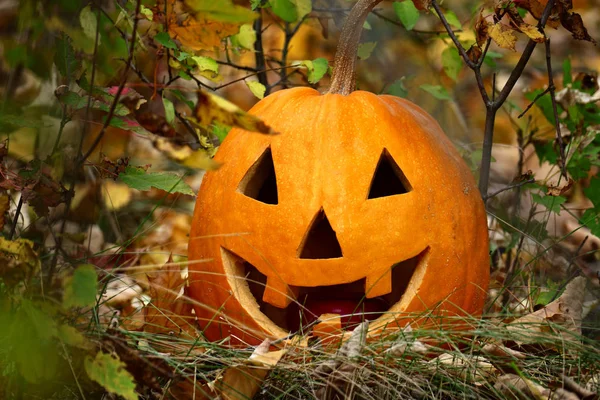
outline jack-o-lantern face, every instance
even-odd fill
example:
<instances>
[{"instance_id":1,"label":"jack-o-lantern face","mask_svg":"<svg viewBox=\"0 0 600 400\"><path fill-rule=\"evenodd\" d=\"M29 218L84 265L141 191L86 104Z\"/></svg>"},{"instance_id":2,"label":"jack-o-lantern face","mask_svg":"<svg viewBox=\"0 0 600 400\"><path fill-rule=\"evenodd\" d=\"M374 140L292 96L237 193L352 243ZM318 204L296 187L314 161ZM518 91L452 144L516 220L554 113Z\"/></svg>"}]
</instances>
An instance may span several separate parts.
<instances>
[{"instance_id":1,"label":"jack-o-lantern face","mask_svg":"<svg viewBox=\"0 0 600 400\"><path fill-rule=\"evenodd\" d=\"M245 343L257 343L266 337L282 337L325 314L355 314L353 319L343 318L341 324L350 324L361 318L371 318L374 329L397 329L405 323L407 314L434 309L437 314L481 314L489 277L487 228L484 207L470 172L436 122L422 110L406 100L359 91L346 96L334 94L321 95L313 89L299 88L274 93L250 110L281 134L269 137L233 128L215 158L224 163L220 169L206 174L198 196L189 245L190 294L199 304L194 308L209 340L230 336Z\"/></svg>"}]
</instances>

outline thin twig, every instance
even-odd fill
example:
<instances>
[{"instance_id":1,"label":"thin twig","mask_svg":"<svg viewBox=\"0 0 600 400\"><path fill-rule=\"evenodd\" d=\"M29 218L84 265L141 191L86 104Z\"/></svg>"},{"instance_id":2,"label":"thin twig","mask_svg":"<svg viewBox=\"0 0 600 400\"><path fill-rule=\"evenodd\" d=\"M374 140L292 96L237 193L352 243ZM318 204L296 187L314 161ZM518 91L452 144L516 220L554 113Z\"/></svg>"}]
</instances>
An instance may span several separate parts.
<instances>
[{"instance_id":1,"label":"thin twig","mask_svg":"<svg viewBox=\"0 0 600 400\"><path fill-rule=\"evenodd\" d=\"M21 209L23 204L23 195L21 195L19 199L15 213L15 214L11 228L8 239L12 240L16 230L16 225L17 227L19 217L21 213Z\"/></svg>"},{"instance_id":2,"label":"thin twig","mask_svg":"<svg viewBox=\"0 0 600 400\"><path fill-rule=\"evenodd\" d=\"M528 104L528 105L523 112L519 114L517 118L519 119L523 117L533 106L537 101L538 100L545 95L550 91L550 87L548 87L542 92L537 95L532 102Z\"/></svg>"},{"instance_id":3,"label":"thin twig","mask_svg":"<svg viewBox=\"0 0 600 400\"><path fill-rule=\"evenodd\" d=\"M535 183L535 179L534 178L530 178L530 179L512 184L499 189L496 191L484 196L484 200L494 197L503 192L509 190L523 186L527 184L534 183Z\"/></svg>"},{"instance_id":4,"label":"thin twig","mask_svg":"<svg viewBox=\"0 0 600 400\"><path fill-rule=\"evenodd\" d=\"M563 141L562 136L555 93L555 88L553 76L550 47L550 38L547 38L545 42L546 60L548 79L548 90L550 94L556 130L556 140L559 150L559 166L563 177L567 178L566 165L565 145Z\"/></svg>"},{"instance_id":5,"label":"thin twig","mask_svg":"<svg viewBox=\"0 0 600 400\"><path fill-rule=\"evenodd\" d=\"M122 74L121 81L110 108L108 114L102 127L88 151L80 158L79 162L81 163L91 155L102 139L110 122L114 115L114 113L119 102L120 96L125 86L132 61L133 61L139 19L138 17L141 7L141 0L137 0L136 3L135 13L128 58L124 70Z\"/></svg>"},{"instance_id":6,"label":"thin twig","mask_svg":"<svg viewBox=\"0 0 600 400\"><path fill-rule=\"evenodd\" d=\"M257 33L256 40L254 44L255 56L255 69L258 80L266 89L265 92L265 96L269 94L270 90L268 81L265 61L264 50L262 40L262 19L261 10L258 10L259 17L254 21L254 29Z\"/></svg>"}]
</instances>

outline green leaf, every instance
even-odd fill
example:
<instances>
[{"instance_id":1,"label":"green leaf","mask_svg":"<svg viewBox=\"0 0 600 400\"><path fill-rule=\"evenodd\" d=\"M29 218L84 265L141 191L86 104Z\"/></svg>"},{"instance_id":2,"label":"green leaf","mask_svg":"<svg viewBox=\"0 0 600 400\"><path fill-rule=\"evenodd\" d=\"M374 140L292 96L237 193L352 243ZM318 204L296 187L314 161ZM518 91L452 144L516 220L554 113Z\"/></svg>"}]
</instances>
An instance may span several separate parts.
<instances>
[{"instance_id":1,"label":"green leaf","mask_svg":"<svg viewBox=\"0 0 600 400\"><path fill-rule=\"evenodd\" d=\"M205 14L209 19L227 22L234 22L243 23L250 22L257 18L258 14L247 8L242 6L234 5L232 0L185 0L185 3L191 11Z\"/></svg>"},{"instance_id":2,"label":"green leaf","mask_svg":"<svg viewBox=\"0 0 600 400\"><path fill-rule=\"evenodd\" d=\"M597 210L591 209L585 211L580 220L581 223L590 229L591 233L596 236L600 236L600 220L599 215Z\"/></svg>"},{"instance_id":3,"label":"green leaf","mask_svg":"<svg viewBox=\"0 0 600 400\"><path fill-rule=\"evenodd\" d=\"M593 204L596 210L600 210L600 178L594 176L590 181L589 186L584 189L584 193L590 200Z\"/></svg>"},{"instance_id":4,"label":"green leaf","mask_svg":"<svg viewBox=\"0 0 600 400\"><path fill-rule=\"evenodd\" d=\"M125 171L119 174L120 179L131 188L144 191L148 191L153 187L171 193L180 193L193 196L195 195L191 188L183 181L181 177L175 174L164 172L146 172L145 169L128 166Z\"/></svg>"},{"instance_id":5,"label":"green leaf","mask_svg":"<svg viewBox=\"0 0 600 400\"><path fill-rule=\"evenodd\" d=\"M405 28L409 31L413 29L417 22L420 16L418 9L416 8L411 0L406 0L401 2L394 2L393 7L396 14L399 19Z\"/></svg>"},{"instance_id":6,"label":"green leaf","mask_svg":"<svg viewBox=\"0 0 600 400\"><path fill-rule=\"evenodd\" d=\"M245 82L248 87L253 94L259 99L263 99L265 94L266 88L263 84L257 81L252 81L246 80Z\"/></svg>"},{"instance_id":7,"label":"green leaf","mask_svg":"<svg viewBox=\"0 0 600 400\"><path fill-rule=\"evenodd\" d=\"M562 64L563 70L563 86L565 87L570 84L572 83L572 74L571 61L569 57L566 57Z\"/></svg>"},{"instance_id":8,"label":"green leaf","mask_svg":"<svg viewBox=\"0 0 600 400\"><path fill-rule=\"evenodd\" d=\"M167 32L160 32L154 36L154 40L165 47L171 49L178 49L178 48L176 44L171 38Z\"/></svg>"},{"instance_id":9,"label":"green leaf","mask_svg":"<svg viewBox=\"0 0 600 400\"><path fill-rule=\"evenodd\" d=\"M73 78L74 74L81 67L81 62L76 57L71 38L67 35L63 33L56 42L56 52L54 58L54 62L61 75L69 80Z\"/></svg>"},{"instance_id":10,"label":"green leaf","mask_svg":"<svg viewBox=\"0 0 600 400\"><path fill-rule=\"evenodd\" d=\"M318 58L314 60L304 60L299 64L307 67L308 73L308 77L309 83L314 84L318 83L323 77L327 72L329 68L328 61L324 58Z\"/></svg>"},{"instance_id":11,"label":"green leaf","mask_svg":"<svg viewBox=\"0 0 600 400\"><path fill-rule=\"evenodd\" d=\"M89 96L81 96L74 92L69 91L58 98L60 102L71 107L75 110L85 109L87 107L88 101ZM96 99L92 99L90 103L90 108L108 112L110 111L110 105L101 101ZM115 116L124 116L130 114L130 110L123 104L121 103L116 106L114 113Z\"/></svg>"},{"instance_id":12,"label":"green leaf","mask_svg":"<svg viewBox=\"0 0 600 400\"><path fill-rule=\"evenodd\" d=\"M443 13L447 21L451 26L452 27L456 29L461 29L462 25L456 14L452 11L447 11Z\"/></svg>"},{"instance_id":13,"label":"green leaf","mask_svg":"<svg viewBox=\"0 0 600 400\"><path fill-rule=\"evenodd\" d=\"M364 60L368 59L377 45L377 42L365 42L367 43L363 43L359 44L357 54L359 59Z\"/></svg>"},{"instance_id":14,"label":"green leaf","mask_svg":"<svg viewBox=\"0 0 600 400\"><path fill-rule=\"evenodd\" d=\"M172 101L164 97L163 98L163 103L165 111L165 118L167 122L168 123L172 125L173 125L175 118L175 110L174 105Z\"/></svg>"},{"instance_id":15,"label":"green leaf","mask_svg":"<svg viewBox=\"0 0 600 400\"><path fill-rule=\"evenodd\" d=\"M126 365L118 358L112 355L101 352L98 352L93 360L89 355L85 360L85 369L90 379L94 380L109 392L121 396L127 400L138 400L138 396L135 392L136 385L133 377L126 369Z\"/></svg>"},{"instance_id":16,"label":"green leaf","mask_svg":"<svg viewBox=\"0 0 600 400\"><path fill-rule=\"evenodd\" d=\"M294 3L297 11L298 16L298 20L302 19L312 11L312 0L293 0Z\"/></svg>"},{"instance_id":17,"label":"green leaf","mask_svg":"<svg viewBox=\"0 0 600 400\"><path fill-rule=\"evenodd\" d=\"M404 84L405 78L406 77L402 77L402 78L397 80L390 85L386 90L386 93L392 95L399 97L405 98L408 94L408 91Z\"/></svg>"},{"instance_id":18,"label":"green leaf","mask_svg":"<svg viewBox=\"0 0 600 400\"><path fill-rule=\"evenodd\" d=\"M96 297L98 289L98 278L96 268L92 265L82 265L76 268L72 276L66 279L64 288L63 301L64 308L77 307L93 306L96 302Z\"/></svg>"},{"instance_id":19,"label":"green leaf","mask_svg":"<svg viewBox=\"0 0 600 400\"><path fill-rule=\"evenodd\" d=\"M423 84L424 85L420 85L420 88L430 94L436 98L440 100L449 100L452 98L451 97L445 88L441 86L437 85Z\"/></svg>"},{"instance_id":20,"label":"green leaf","mask_svg":"<svg viewBox=\"0 0 600 400\"><path fill-rule=\"evenodd\" d=\"M92 10L90 4L89 6L84 7L80 13L79 18L80 24L82 28L85 35L89 38L95 40L98 20L97 17Z\"/></svg>"},{"instance_id":21,"label":"green leaf","mask_svg":"<svg viewBox=\"0 0 600 400\"><path fill-rule=\"evenodd\" d=\"M235 39L239 45L239 46L249 50L254 50L254 44L256 40L256 33L251 24L245 24L240 26L239 34L235 35Z\"/></svg>"},{"instance_id":22,"label":"green leaf","mask_svg":"<svg viewBox=\"0 0 600 400\"><path fill-rule=\"evenodd\" d=\"M566 201L566 198L561 196L545 196L543 197L536 193L532 193L532 198L534 202L539 204L545 206L548 210L557 214L560 212L560 205Z\"/></svg>"},{"instance_id":23,"label":"green leaf","mask_svg":"<svg viewBox=\"0 0 600 400\"><path fill-rule=\"evenodd\" d=\"M498 59L503 58L503 54L501 53L496 52L488 50L488 51L485 55L484 59L484 63L494 69L497 65L494 59Z\"/></svg>"},{"instance_id":24,"label":"green leaf","mask_svg":"<svg viewBox=\"0 0 600 400\"><path fill-rule=\"evenodd\" d=\"M213 129L212 133L218 138L220 143L222 143L225 138L230 131L232 127L225 125L221 124L217 122L213 125Z\"/></svg>"},{"instance_id":25,"label":"green leaf","mask_svg":"<svg viewBox=\"0 0 600 400\"><path fill-rule=\"evenodd\" d=\"M209 71L218 74L218 70L219 68L218 64L213 58L205 56L192 56L191 58L197 65L200 71Z\"/></svg>"},{"instance_id":26,"label":"green leaf","mask_svg":"<svg viewBox=\"0 0 600 400\"><path fill-rule=\"evenodd\" d=\"M290 0L271 0L270 2L272 10L276 15L282 19L287 22L293 22L297 21L299 17L297 9L294 3Z\"/></svg>"},{"instance_id":27,"label":"green leaf","mask_svg":"<svg viewBox=\"0 0 600 400\"><path fill-rule=\"evenodd\" d=\"M58 332L57 325L51 315L51 310L45 309L38 303L23 299L20 308L6 320L2 321L4 326L0 327L0 332L10 336L2 336L4 343L0 344L1 353L8 351L9 359L15 362L18 370L27 382L38 384L42 381L50 379L55 375L58 358L55 338ZM2 327L7 332L1 332Z\"/></svg>"},{"instance_id":28,"label":"green leaf","mask_svg":"<svg viewBox=\"0 0 600 400\"><path fill-rule=\"evenodd\" d=\"M152 10L148 8L143 5L141 5L140 13L147 19L150 21L154 20L153 19L153 14Z\"/></svg>"},{"instance_id":29,"label":"green leaf","mask_svg":"<svg viewBox=\"0 0 600 400\"><path fill-rule=\"evenodd\" d=\"M453 46L446 48L442 53L441 60L442 58L442 64L445 72L449 77L455 81L457 81L460 72L463 66L463 61L457 49Z\"/></svg>"}]
</instances>

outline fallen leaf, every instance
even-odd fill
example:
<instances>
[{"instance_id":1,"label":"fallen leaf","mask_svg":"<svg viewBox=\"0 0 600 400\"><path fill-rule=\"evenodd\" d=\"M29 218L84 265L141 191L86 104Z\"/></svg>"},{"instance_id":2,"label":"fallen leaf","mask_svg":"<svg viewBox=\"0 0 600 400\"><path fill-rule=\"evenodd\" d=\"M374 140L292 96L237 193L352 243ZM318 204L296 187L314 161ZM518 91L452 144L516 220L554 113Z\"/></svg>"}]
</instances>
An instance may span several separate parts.
<instances>
[{"instance_id":1,"label":"fallen leaf","mask_svg":"<svg viewBox=\"0 0 600 400\"><path fill-rule=\"evenodd\" d=\"M26 239L8 240L0 236L0 275L6 284L11 285L26 281L38 273L41 266L39 258L35 251L33 242Z\"/></svg>"},{"instance_id":2,"label":"fallen leaf","mask_svg":"<svg viewBox=\"0 0 600 400\"><path fill-rule=\"evenodd\" d=\"M198 336L195 326L195 317L192 312L192 305L183 294L183 288L185 281L181 275L181 269L178 263L169 262L159 270L147 274L150 287L149 292L151 299L151 303L144 308L145 312L145 319L146 323L144 327L145 332L167 335L179 336L191 340L196 339Z\"/></svg>"},{"instance_id":3,"label":"fallen leaf","mask_svg":"<svg viewBox=\"0 0 600 400\"><path fill-rule=\"evenodd\" d=\"M560 297L543 308L530 314L524 316L508 324L507 329L512 332L520 334L517 343L523 343L530 339L535 340L537 334L548 331L554 331L553 325L558 325L567 330L580 335L583 304L585 294L586 278L582 277L575 277L567 286L563 293ZM563 332L560 331L555 334L563 336Z\"/></svg>"},{"instance_id":4,"label":"fallen leaf","mask_svg":"<svg viewBox=\"0 0 600 400\"><path fill-rule=\"evenodd\" d=\"M271 343L269 339L265 339L254 351L248 359L250 365L234 366L227 368L220 379L213 383L216 390L223 398L228 400L247 399L253 398L259 390L266 377L270 371L286 353L287 349L269 352Z\"/></svg>"},{"instance_id":5,"label":"fallen leaf","mask_svg":"<svg viewBox=\"0 0 600 400\"><path fill-rule=\"evenodd\" d=\"M480 356L474 356L467 354L457 353L453 354L447 353L443 353L427 363L438 368L440 364L444 365L444 369L447 373L452 374L458 377L462 380L467 380L477 384L481 384L489 381L493 377L500 373L489 360Z\"/></svg>"},{"instance_id":6,"label":"fallen leaf","mask_svg":"<svg viewBox=\"0 0 600 400\"><path fill-rule=\"evenodd\" d=\"M499 377L494 387L497 390L505 396L505 398L510 398L543 399L548 399L550 394L550 390L528 379L512 374L506 374Z\"/></svg>"},{"instance_id":7,"label":"fallen leaf","mask_svg":"<svg viewBox=\"0 0 600 400\"><path fill-rule=\"evenodd\" d=\"M10 206L10 199L8 195L6 194L0 194L0 230L4 229L6 212L9 210Z\"/></svg>"},{"instance_id":8,"label":"fallen leaf","mask_svg":"<svg viewBox=\"0 0 600 400\"><path fill-rule=\"evenodd\" d=\"M341 394L348 395L348 390L351 390L354 381L353 376L357 371L359 367L355 360L360 354L365 346L369 323L366 321L357 326L352 332L349 339L345 341L336 354L325 360L314 369L314 375L321 380L326 381L322 384L317 386L318 388L315 392L315 397L319 399L334 399Z\"/></svg>"}]
</instances>

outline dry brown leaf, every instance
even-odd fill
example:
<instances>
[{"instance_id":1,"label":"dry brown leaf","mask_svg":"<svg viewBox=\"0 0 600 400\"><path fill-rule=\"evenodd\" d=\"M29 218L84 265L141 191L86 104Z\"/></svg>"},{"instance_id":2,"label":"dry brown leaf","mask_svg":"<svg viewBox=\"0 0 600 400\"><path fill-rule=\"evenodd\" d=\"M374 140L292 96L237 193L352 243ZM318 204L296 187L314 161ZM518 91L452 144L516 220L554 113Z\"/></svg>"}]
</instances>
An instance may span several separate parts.
<instances>
[{"instance_id":1,"label":"dry brown leaf","mask_svg":"<svg viewBox=\"0 0 600 400\"><path fill-rule=\"evenodd\" d=\"M414 4L415 7L419 10L424 11L428 11L431 6L432 1L430 0L412 0Z\"/></svg>"},{"instance_id":2,"label":"dry brown leaf","mask_svg":"<svg viewBox=\"0 0 600 400\"><path fill-rule=\"evenodd\" d=\"M167 0L167 19L170 36L177 40L186 48L193 51L206 50L212 50L216 47L220 47L222 38L238 33L241 23L228 23L209 19L206 15L199 13L195 13L186 6L184 2L176 0ZM162 11L161 6L160 1L156 9Z\"/></svg>"},{"instance_id":3,"label":"dry brown leaf","mask_svg":"<svg viewBox=\"0 0 600 400\"><path fill-rule=\"evenodd\" d=\"M499 374L499 370L495 368L493 364L484 357L458 353L456 354L444 353L427 363L436 367L440 364L445 365L444 371L459 377L464 380L469 380L476 384L489 382L490 378Z\"/></svg>"},{"instance_id":4,"label":"dry brown leaf","mask_svg":"<svg viewBox=\"0 0 600 400\"><path fill-rule=\"evenodd\" d=\"M320 386L315 393L315 397L322 400L326 400L338 398L341 393L350 399L354 388L354 374L359 370L359 366L353 359L359 356L365 345L368 332L369 323L366 321L357 326L352 332L349 339L342 345L337 354L329 358L315 368L314 373L315 376L325 381L324 385Z\"/></svg>"},{"instance_id":5,"label":"dry brown leaf","mask_svg":"<svg viewBox=\"0 0 600 400\"><path fill-rule=\"evenodd\" d=\"M145 312L145 319L146 323L144 327L145 332L167 335L180 336L190 339L194 339L198 337L198 333L195 328L195 317L192 312L192 305L182 294L183 286L185 282L181 275L181 269L178 263L169 262L159 270L147 274L150 286L149 291L151 299L151 303L144 308Z\"/></svg>"},{"instance_id":6,"label":"dry brown leaf","mask_svg":"<svg viewBox=\"0 0 600 400\"><path fill-rule=\"evenodd\" d=\"M548 399L550 394L550 390L530 380L514 374L506 374L499 377L494 387L497 390L503 394L505 398L520 399Z\"/></svg>"},{"instance_id":7,"label":"dry brown leaf","mask_svg":"<svg viewBox=\"0 0 600 400\"><path fill-rule=\"evenodd\" d=\"M577 13L562 12L560 15L560 21L563 27L569 31L575 39L588 41L595 44L596 42L589 34L583 23L582 17Z\"/></svg>"},{"instance_id":8,"label":"dry brown leaf","mask_svg":"<svg viewBox=\"0 0 600 400\"><path fill-rule=\"evenodd\" d=\"M556 186L550 185L547 187L547 191L546 194L550 196L560 196L569 191L572 187L575 181L571 178L569 178L566 184L561 186Z\"/></svg>"},{"instance_id":9,"label":"dry brown leaf","mask_svg":"<svg viewBox=\"0 0 600 400\"><path fill-rule=\"evenodd\" d=\"M228 400L249 399L253 398L260 388L266 377L272 368L276 365L286 352L286 350L281 350L269 352L271 341L267 339L257 347L248 360L251 365L233 366L226 369L221 378L214 382L214 386L219 393L223 398Z\"/></svg>"},{"instance_id":10,"label":"dry brown leaf","mask_svg":"<svg viewBox=\"0 0 600 400\"><path fill-rule=\"evenodd\" d=\"M407 350L413 353L424 355L429 353L433 348L429 345L425 344L420 341L415 339L412 328L409 323L402 331L402 333L389 349L384 352L388 353L394 356L402 356Z\"/></svg>"},{"instance_id":11,"label":"dry brown leaf","mask_svg":"<svg viewBox=\"0 0 600 400\"><path fill-rule=\"evenodd\" d=\"M586 388L579 384L569 377L562 375L563 383L565 389L572 393L576 395L575 398L580 399L589 400L598 399L598 394Z\"/></svg>"},{"instance_id":12,"label":"dry brown leaf","mask_svg":"<svg viewBox=\"0 0 600 400\"><path fill-rule=\"evenodd\" d=\"M9 196L7 194L3 194L1 195L0 196L0 229L1 231L4 227L5 221L5 215L8 210L9 210L10 206Z\"/></svg>"},{"instance_id":13,"label":"dry brown leaf","mask_svg":"<svg viewBox=\"0 0 600 400\"><path fill-rule=\"evenodd\" d=\"M515 51L515 46L517 38L512 29L500 23L494 24L487 24L487 33L489 36L499 47Z\"/></svg>"},{"instance_id":14,"label":"dry brown leaf","mask_svg":"<svg viewBox=\"0 0 600 400\"><path fill-rule=\"evenodd\" d=\"M574 333L581 334L581 322L586 283L586 278L582 277L577 277L567 284L565 291L559 298L538 311L532 313L519 318L507 325L509 331L520 333L522 337L519 341L523 341L529 338L535 340L535 333L545 332L552 329L552 324L557 324Z\"/></svg>"},{"instance_id":15,"label":"dry brown leaf","mask_svg":"<svg viewBox=\"0 0 600 400\"><path fill-rule=\"evenodd\" d=\"M485 44L489 37L488 30L488 24L485 18L483 13L483 9L481 9L479 15L475 24L475 28L476 42L477 46L481 48Z\"/></svg>"}]
</instances>

